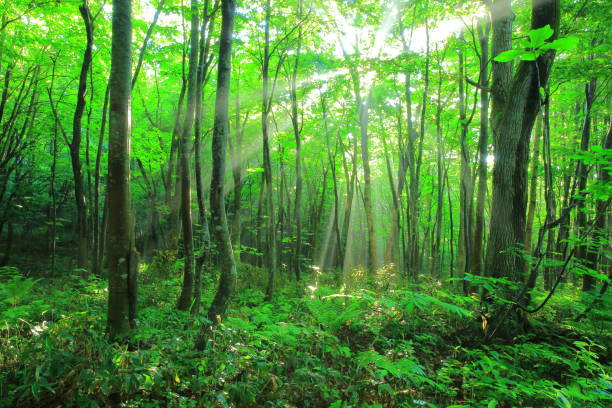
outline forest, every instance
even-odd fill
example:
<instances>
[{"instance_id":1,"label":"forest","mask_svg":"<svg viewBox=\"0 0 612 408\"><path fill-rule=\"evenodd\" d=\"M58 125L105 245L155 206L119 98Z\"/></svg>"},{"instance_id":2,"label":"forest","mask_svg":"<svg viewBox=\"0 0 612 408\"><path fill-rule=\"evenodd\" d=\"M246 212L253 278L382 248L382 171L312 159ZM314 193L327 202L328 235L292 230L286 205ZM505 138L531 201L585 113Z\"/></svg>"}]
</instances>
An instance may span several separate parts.
<instances>
[{"instance_id":1,"label":"forest","mask_svg":"<svg viewBox=\"0 0 612 408\"><path fill-rule=\"evenodd\" d=\"M520 407L603 408L612 406L612 297L608 288L612 273L611 3L599 0L0 0L0 407L22 407L236 407L373 408L392 407L501 408Z\"/></svg>"}]
</instances>

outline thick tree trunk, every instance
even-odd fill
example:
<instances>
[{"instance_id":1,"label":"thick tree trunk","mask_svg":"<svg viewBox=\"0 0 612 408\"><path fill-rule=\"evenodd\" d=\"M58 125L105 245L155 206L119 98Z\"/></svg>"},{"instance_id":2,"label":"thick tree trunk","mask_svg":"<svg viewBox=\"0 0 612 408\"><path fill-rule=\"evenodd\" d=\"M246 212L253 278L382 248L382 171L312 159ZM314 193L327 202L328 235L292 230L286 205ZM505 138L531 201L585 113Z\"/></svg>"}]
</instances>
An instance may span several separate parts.
<instances>
[{"instance_id":1,"label":"thick tree trunk","mask_svg":"<svg viewBox=\"0 0 612 408\"><path fill-rule=\"evenodd\" d=\"M111 339L126 333L135 319L137 258L133 244L131 215L130 180L130 137L131 125L130 121L131 67L131 43L132 33L131 10L131 0L113 0L113 6L110 93L109 133L108 180L107 194L109 211L112 215L108 223L108 250L107 254L109 269L108 326Z\"/></svg>"},{"instance_id":2,"label":"thick tree trunk","mask_svg":"<svg viewBox=\"0 0 612 408\"><path fill-rule=\"evenodd\" d=\"M521 281L524 260L511 250L524 242L525 229L526 191L529 138L535 119L540 108L540 88L546 85L554 57L554 52L547 52L533 62L527 61L520 64L514 78L510 77L511 72L502 66L510 63L494 63L493 104L493 126L495 157L493 191L491 214L490 244L487 259L487 273L498 277L509 277L516 281ZM494 30L493 55L510 48L512 14L509 0L501 0L494 3L493 12ZM532 29L538 29L549 23L557 33L559 25L559 0L533 1L533 6Z\"/></svg>"},{"instance_id":3,"label":"thick tree trunk","mask_svg":"<svg viewBox=\"0 0 612 408\"><path fill-rule=\"evenodd\" d=\"M522 61L512 79L510 71L500 72L506 69L497 62L493 63L493 106L492 123L495 157L493 172L493 192L492 197L489 242L486 264L487 274L496 277L501 277L518 282L523 282L524 260L514 249L523 245L525 237L526 219L527 166L529 151L529 141L532 128L541 105L540 88L546 86L554 58L554 51L547 51L535 61ZM510 48L512 32L511 28L512 14L509 0L498 0L493 6L492 14L493 28L493 55ZM532 0L532 28L537 29L549 24L555 32L551 40L555 38L559 28L559 0ZM516 332L519 321L503 322L505 314L501 305L492 317L494 323L488 335L491 335L504 324L506 335ZM516 295L515 291L507 291L502 295L511 299Z\"/></svg>"},{"instance_id":4,"label":"thick tree trunk","mask_svg":"<svg viewBox=\"0 0 612 408\"><path fill-rule=\"evenodd\" d=\"M208 318L212 321L218 321L225 313L236 283L236 269L225 210L224 186L226 169L226 150L229 131L228 127L229 121L228 109L229 101L231 66L231 54L235 4L235 0L222 0L222 21L218 67L217 89L216 98L214 126L212 144L213 173L211 183L211 208L213 228L220 269L220 283L208 313Z\"/></svg>"}]
</instances>

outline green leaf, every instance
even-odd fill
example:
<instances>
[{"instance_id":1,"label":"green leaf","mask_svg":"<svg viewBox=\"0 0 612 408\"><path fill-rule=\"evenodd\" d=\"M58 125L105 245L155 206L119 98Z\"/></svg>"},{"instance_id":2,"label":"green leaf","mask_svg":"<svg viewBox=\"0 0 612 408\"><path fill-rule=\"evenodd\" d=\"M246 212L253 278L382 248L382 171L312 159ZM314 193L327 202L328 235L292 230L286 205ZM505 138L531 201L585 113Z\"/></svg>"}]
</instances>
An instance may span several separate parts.
<instances>
[{"instance_id":1,"label":"green leaf","mask_svg":"<svg viewBox=\"0 0 612 408\"><path fill-rule=\"evenodd\" d=\"M535 61L539 55L539 52L533 51L526 51L521 57L522 60L527 61Z\"/></svg>"},{"instance_id":2,"label":"green leaf","mask_svg":"<svg viewBox=\"0 0 612 408\"><path fill-rule=\"evenodd\" d=\"M512 49L499 53L494 59L494 61L499 62L508 62L518 58L522 56L525 52L526 51L516 49Z\"/></svg>"},{"instance_id":3,"label":"green leaf","mask_svg":"<svg viewBox=\"0 0 612 408\"><path fill-rule=\"evenodd\" d=\"M567 37L565 38L561 38L545 44L541 46L540 50L547 50L551 49L560 50L569 50L574 49L578 45L579 39L576 37Z\"/></svg>"},{"instance_id":4,"label":"green leaf","mask_svg":"<svg viewBox=\"0 0 612 408\"><path fill-rule=\"evenodd\" d=\"M538 29L532 30L528 34L530 41L530 45L534 48L538 48L544 44L546 40L550 38L554 34L554 30L549 25L544 26Z\"/></svg>"}]
</instances>

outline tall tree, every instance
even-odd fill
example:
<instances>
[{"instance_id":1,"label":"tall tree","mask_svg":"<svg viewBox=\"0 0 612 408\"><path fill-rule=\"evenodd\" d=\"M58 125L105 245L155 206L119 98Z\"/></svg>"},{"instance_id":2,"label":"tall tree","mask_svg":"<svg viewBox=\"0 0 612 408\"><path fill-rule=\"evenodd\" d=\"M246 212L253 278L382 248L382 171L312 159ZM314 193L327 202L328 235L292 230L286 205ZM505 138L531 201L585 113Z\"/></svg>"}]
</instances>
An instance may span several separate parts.
<instances>
[{"instance_id":1,"label":"tall tree","mask_svg":"<svg viewBox=\"0 0 612 408\"><path fill-rule=\"evenodd\" d=\"M211 183L211 207L212 221L216 248L219 262L220 276L219 286L208 313L208 317L211 321L215 321L225 313L236 283L236 269L225 209L226 152L229 134L229 116L228 111L230 87L232 43L235 9L236 5L235 0L222 0L222 22L218 62L217 87L212 147L213 171Z\"/></svg>"},{"instance_id":2,"label":"tall tree","mask_svg":"<svg viewBox=\"0 0 612 408\"><path fill-rule=\"evenodd\" d=\"M493 170L493 188L488 252L486 262L486 270L489 275L509 278L517 282L521 282L524 269L524 259L513 250L524 242L526 219L527 166L531 131L541 104L540 88L546 86L555 55L554 51L545 51L534 61L523 61L519 63L516 73L512 75L512 64L508 62L493 62L493 75L492 92L493 100L492 125L495 160ZM498 0L492 3L491 14L493 25L492 53L494 58L500 53L511 48L513 14L510 0ZM554 30L553 39L558 35L560 14L560 0L532 0L532 12L531 27L535 30L549 25ZM497 321L495 328L499 327L505 313L495 315ZM508 331L513 332L512 325L507 325ZM505 294L514 297L514 292Z\"/></svg>"},{"instance_id":3,"label":"tall tree","mask_svg":"<svg viewBox=\"0 0 612 408\"><path fill-rule=\"evenodd\" d=\"M178 310L187 310L192 306L194 289L194 263L193 230L191 207L191 179L190 175L191 139L191 133L195 116L197 90L198 48L199 13L197 0L191 0L191 23L190 46L188 75L187 106L180 141L180 208L182 231L184 260L183 281L177 305Z\"/></svg>"},{"instance_id":4,"label":"tall tree","mask_svg":"<svg viewBox=\"0 0 612 408\"><path fill-rule=\"evenodd\" d=\"M482 274L482 267L485 219L484 215L485 203L485 196L487 188L489 119L489 73L488 69L489 63L489 37L491 25L487 15L479 21L477 28L480 51L480 71L479 75L480 79L480 132L478 142L478 166L477 175L478 179L474 226L474 236L472 242L472 246L473 252L471 257L472 265L471 269L474 274Z\"/></svg>"},{"instance_id":5,"label":"tall tree","mask_svg":"<svg viewBox=\"0 0 612 408\"><path fill-rule=\"evenodd\" d=\"M588 173L588 165L583 161L579 161L576 170L577 188L578 186L577 196L573 199L577 202L576 227L580 233L583 233L587 227L586 203L583 196L587 187ZM588 152L590 143L591 135L592 109L596 94L597 78L591 78L589 82L585 85L585 106L580 145L581 152ZM591 258L588 253L590 249L588 244L584 243L580 243L576 251L576 256L579 260L584 261L592 267L594 262L588 258ZM595 279L589 274L583 275L582 290L589 291L593 289L595 284Z\"/></svg>"},{"instance_id":6,"label":"tall tree","mask_svg":"<svg viewBox=\"0 0 612 408\"><path fill-rule=\"evenodd\" d=\"M85 98L87 89L87 76L91 67L93 44L93 20L87 0L84 0L79 10L85 26L87 40L79 77L79 84L77 94L77 101L73 118L72 139L69 144L70 155L74 180L74 186L77 214L78 248L77 267L85 269L88 267L88 243L89 237L86 210L85 187L80 154L80 150L82 137L82 119L86 102Z\"/></svg>"},{"instance_id":7,"label":"tall tree","mask_svg":"<svg viewBox=\"0 0 612 408\"><path fill-rule=\"evenodd\" d=\"M110 94L108 172L107 194L109 211L112 215L108 223L107 253L109 273L108 320L108 328L111 339L128 331L135 318L137 257L133 244L130 187L130 134L131 130L130 107L132 58L131 53L132 26L131 13L131 0L113 0Z\"/></svg>"},{"instance_id":8,"label":"tall tree","mask_svg":"<svg viewBox=\"0 0 612 408\"><path fill-rule=\"evenodd\" d=\"M300 24L298 31L297 45L295 51L293 70L291 74L291 86L290 91L291 109L290 114L293 131L296 144L296 156L295 160L296 170L295 195L295 206L294 213L296 229L296 238L295 249L293 259L293 266L296 279L298 282L301 278L302 228L302 148L300 135L302 128L299 122L298 111L297 86L297 81L302 43L302 28ZM303 4L302 0L298 0L297 6L298 10L297 17L301 20L303 12Z\"/></svg>"}]
</instances>

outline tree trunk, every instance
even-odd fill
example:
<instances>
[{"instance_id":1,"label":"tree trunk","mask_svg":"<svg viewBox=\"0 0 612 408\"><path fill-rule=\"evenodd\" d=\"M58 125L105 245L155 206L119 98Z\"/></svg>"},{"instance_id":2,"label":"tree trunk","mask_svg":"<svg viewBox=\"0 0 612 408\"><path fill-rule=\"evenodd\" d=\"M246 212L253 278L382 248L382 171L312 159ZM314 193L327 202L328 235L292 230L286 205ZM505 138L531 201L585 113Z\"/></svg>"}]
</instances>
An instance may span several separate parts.
<instances>
[{"instance_id":1,"label":"tree trunk","mask_svg":"<svg viewBox=\"0 0 612 408\"><path fill-rule=\"evenodd\" d=\"M338 275L341 271L344 263L344 249L342 245L341 235L339 225L339 196L338 185L336 175L336 154L337 148L332 155L329 137L329 133L327 117L327 112L325 102L325 97L321 93L321 108L323 115L323 120L327 149L327 153L332 173L334 197L334 203L333 222L332 226L336 241L336 247L334 265L338 272Z\"/></svg>"},{"instance_id":2,"label":"tree trunk","mask_svg":"<svg viewBox=\"0 0 612 408\"><path fill-rule=\"evenodd\" d=\"M478 275L482 274L483 249L485 222L484 212L485 206L485 198L487 187L487 172L489 120L489 93L488 89L489 84L488 77L489 51L488 53L489 41L489 34L491 25L487 17L484 17L477 26L480 49L480 84L481 88L480 93L480 132L478 144L478 188L476 202L474 233L472 242L473 252L471 257L472 265L471 272Z\"/></svg>"},{"instance_id":3,"label":"tree trunk","mask_svg":"<svg viewBox=\"0 0 612 408\"><path fill-rule=\"evenodd\" d=\"M241 259L241 234L242 226L241 221L242 199L242 194L244 175L243 141L244 127L248 118L248 111L242 123L239 90L239 77L240 73L239 71L236 80L235 124L233 141L229 140L230 153L232 162L232 172L234 184L233 199L233 203L232 208L234 213L231 228L231 237L235 260L239 262Z\"/></svg>"},{"instance_id":4,"label":"tree trunk","mask_svg":"<svg viewBox=\"0 0 612 408\"><path fill-rule=\"evenodd\" d=\"M538 115L534 132L535 136L533 144L534 148L532 158L532 162L531 177L529 191L529 199L527 215L526 229L524 247L526 255L527 254L531 253L532 238L533 232L533 227L535 212L537 201L537 186L539 162L539 148L542 125L541 126L542 119L542 115ZM525 273L527 273L529 269L529 264L526 263Z\"/></svg>"},{"instance_id":5,"label":"tree trunk","mask_svg":"<svg viewBox=\"0 0 612 408\"><path fill-rule=\"evenodd\" d=\"M296 144L296 172L295 195L295 205L294 209L296 226L296 240L293 261L293 265L296 281L300 281L301 277L302 229L302 163L301 154L302 150L301 145L301 127L299 123L298 112L297 89L297 79L302 40L302 31L301 26L298 30L298 35L296 51L293 69L291 76L291 87L290 91L291 111L290 115ZM302 18L302 0L298 0L298 19Z\"/></svg>"},{"instance_id":6,"label":"tree trunk","mask_svg":"<svg viewBox=\"0 0 612 408\"><path fill-rule=\"evenodd\" d=\"M512 250L524 243L526 222L527 165L528 161L530 134L541 104L540 95L540 88L546 86L554 58L554 51L547 51L535 61L522 61L513 77L508 69L509 63L493 63L493 103L492 123L495 157L493 172L493 190L491 206L489 245L486 262L487 275L523 282L524 258ZM510 48L512 31L512 13L509 0L498 0L492 7L493 35L493 57ZM551 40L555 38L559 28L559 0L532 0L532 30L549 24L555 32ZM501 305L492 318L495 322L489 335L499 328L505 315ZM503 331L509 334L516 332L516 327L508 321ZM506 291L503 296L511 298L515 295L514 291Z\"/></svg>"},{"instance_id":7,"label":"tree trunk","mask_svg":"<svg viewBox=\"0 0 612 408\"><path fill-rule=\"evenodd\" d=\"M194 281L194 264L193 231L191 208L191 188L190 167L191 145L191 133L195 114L197 90L198 46L199 13L197 0L191 0L191 24L190 47L187 98L187 107L180 142L180 179L181 187L180 191L181 203L180 213L183 236L183 251L184 259L183 282L177 305L178 310L188 310L191 306L193 301Z\"/></svg>"},{"instance_id":8,"label":"tree trunk","mask_svg":"<svg viewBox=\"0 0 612 408\"><path fill-rule=\"evenodd\" d=\"M578 183L578 189L577 194L574 198L577 202L576 228L579 234L583 234L587 226L586 204L583 196L587 187L588 167L583 161L579 161L577 168L576 175ZM596 93L597 79L592 77L588 84L585 85L585 115L582 130L580 149L583 152L588 152L589 148L591 132L591 112ZM592 268L593 264L592 253L591 249L587 243L579 243L576 252L576 258L582 262L584 262L586 267ZM584 274L582 284L582 291L589 291L593 289L595 284L595 279L590 275Z\"/></svg>"},{"instance_id":9,"label":"tree trunk","mask_svg":"<svg viewBox=\"0 0 612 408\"><path fill-rule=\"evenodd\" d=\"M208 313L208 318L212 321L218 321L225 313L236 283L236 269L226 216L224 190L226 167L226 150L229 131L228 130L229 117L228 112L230 85L233 26L234 22L235 0L222 0L222 22L218 66L217 91L216 96L214 126L212 144L213 173L211 183L211 204L212 222L219 262L220 274L219 286L214 299Z\"/></svg>"},{"instance_id":10,"label":"tree trunk","mask_svg":"<svg viewBox=\"0 0 612 408\"><path fill-rule=\"evenodd\" d=\"M267 227L267 252L266 257L268 262L269 274L265 300L269 301L273 298L276 286L278 257L276 237L276 228L274 204L273 186L271 160L269 141L269 117L271 109L272 99L272 94L270 90L269 66L271 57L270 50L270 29L271 7L270 0L267 0L265 8L265 37L262 73L263 86L262 91L262 125L263 147L264 178L266 191Z\"/></svg>"},{"instance_id":11,"label":"tree trunk","mask_svg":"<svg viewBox=\"0 0 612 408\"><path fill-rule=\"evenodd\" d=\"M442 82L442 71L439 72L439 80L437 94L436 121L437 161L437 196L436 205L435 228L435 238L432 247L432 260L431 273L432 277L438 277L440 273L440 267L441 259L440 255L441 243L442 217L443 199L444 201L443 192L443 164L442 162L444 153L442 139L441 118L442 106L441 102Z\"/></svg>"},{"instance_id":12,"label":"tree trunk","mask_svg":"<svg viewBox=\"0 0 612 408\"><path fill-rule=\"evenodd\" d=\"M74 182L75 199L77 212L78 250L77 267L81 269L88 269L88 242L89 236L88 231L86 211L85 189L80 154L80 149L82 137L82 131L81 127L82 119L86 102L85 97L87 85L87 77L92 61L93 37L93 23L91 14L87 2L84 2L79 8L86 29L87 41L80 72L76 106L73 119L73 129L72 140L69 146Z\"/></svg>"},{"instance_id":13,"label":"tree trunk","mask_svg":"<svg viewBox=\"0 0 612 408\"><path fill-rule=\"evenodd\" d=\"M132 33L131 10L131 0L113 0L113 6L110 93L108 173L107 195L109 211L112 215L108 223L108 244L109 284L108 311L108 328L111 339L126 333L133 324L135 316L136 293L135 289L137 262L132 233L130 186L130 137L131 125L130 121L131 67L131 43Z\"/></svg>"},{"instance_id":14,"label":"tree trunk","mask_svg":"<svg viewBox=\"0 0 612 408\"><path fill-rule=\"evenodd\" d=\"M194 301L191 310L191 314L198 315L201 302L201 289L202 270L209 255L210 245L210 234L206 215L205 198L202 176L202 160L201 156L202 144L202 116L203 118L202 97L203 90L208 80L208 69L212 61L209 56L212 23L214 15L208 15L208 0L204 1L204 17L201 25L200 42L200 48L197 72L196 89L195 126L195 172L196 194L198 206L199 240L200 253L196 259L195 266L194 287Z\"/></svg>"},{"instance_id":15,"label":"tree trunk","mask_svg":"<svg viewBox=\"0 0 612 408\"><path fill-rule=\"evenodd\" d=\"M102 259L104 255L101 244L105 237L100 232L100 180L101 162L104 138L105 134L110 90L110 83L105 92L105 96L102 113L100 133L98 140L94 174L94 189L93 212L93 240L94 244L93 253L93 273L98 276L100 276Z\"/></svg>"},{"instance_id":16,"label":"tree trunk","mask_svg":"<svg viewBox=\"0 0 612 408\"><path fill-rule=\"evenodd\" d=\"M471 241L472 237L473 189L472 173L470 167L471 158L467 146L467 135L469 126L473 117L473 113L468 119L467 112L467 93L465 89L465 81L464 58L462 50L458 50L458 69L459 73L458 82L459 104L459 113L461 125L460 146L460 153L461 157L460 168L460 211L459 228L458 255L457 266L459 273L463 276L470 272ZM463 294L468 295L468 281L464 279L462 282Z\"/></svg>"}]
</instances>

